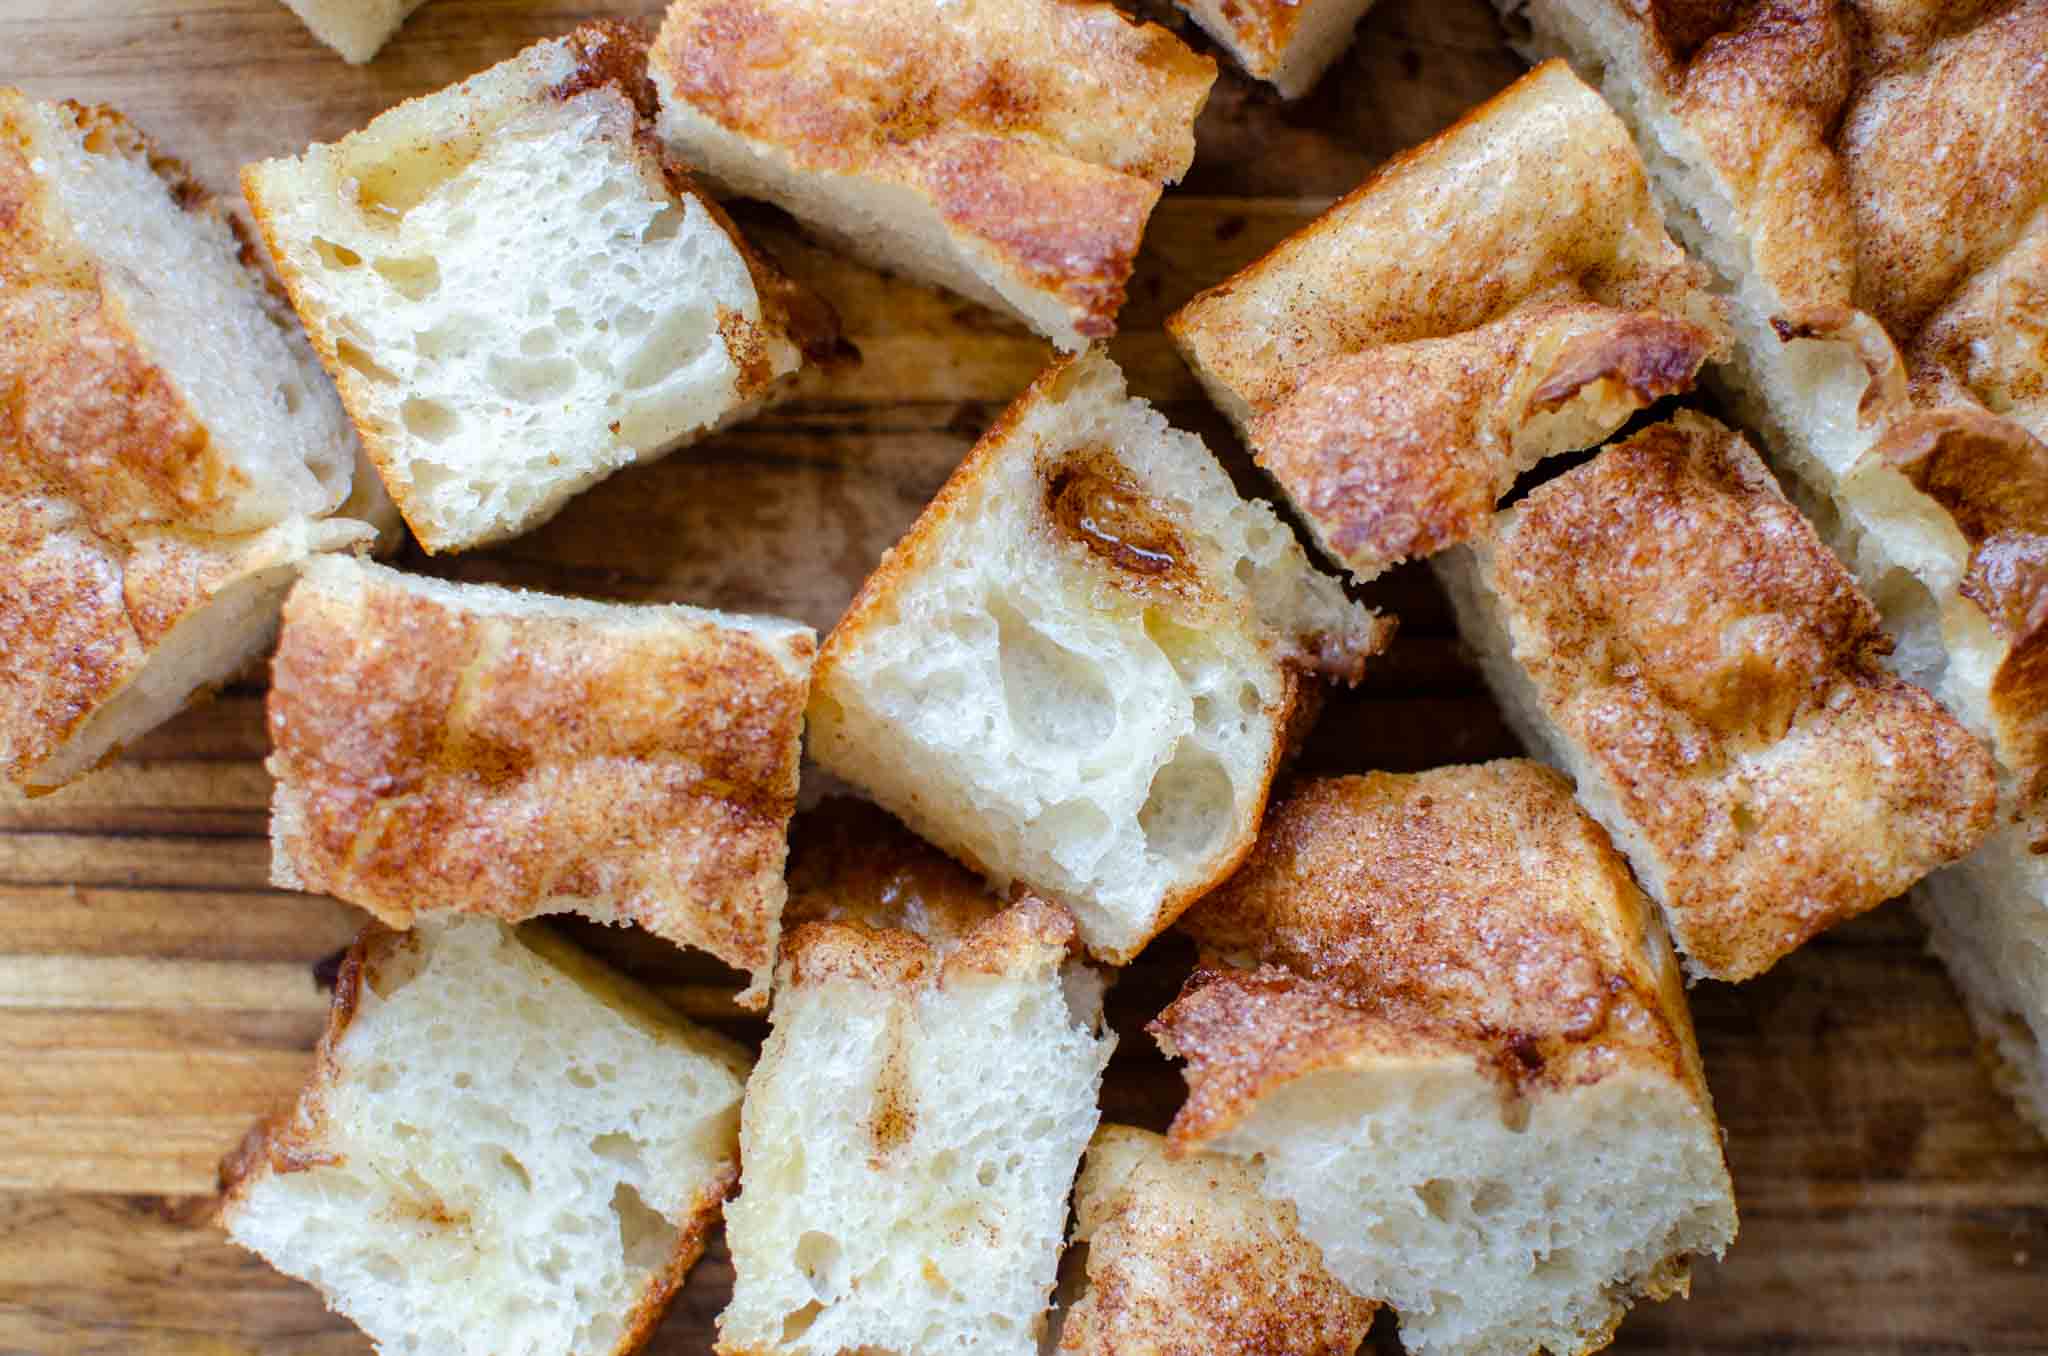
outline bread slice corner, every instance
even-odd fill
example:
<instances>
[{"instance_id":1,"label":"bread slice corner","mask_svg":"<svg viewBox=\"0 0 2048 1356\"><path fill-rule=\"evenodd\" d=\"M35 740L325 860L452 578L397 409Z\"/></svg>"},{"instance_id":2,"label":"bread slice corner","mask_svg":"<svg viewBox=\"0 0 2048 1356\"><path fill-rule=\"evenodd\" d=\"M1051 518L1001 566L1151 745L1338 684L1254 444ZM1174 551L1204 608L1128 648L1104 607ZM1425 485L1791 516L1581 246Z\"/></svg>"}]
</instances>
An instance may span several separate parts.
<instances>
[{"instance_id":1,"label":"bread slice corner","mask_svg":"<svg viewBox=\"0 0 2048 1356\"><path fill-rule=\"evenodd\" d=\"M321 42L338 52L349 64L369 63L412 13L422 7L428 0L281 0Z\"/></svg>"},{"instance_id":2,"label":"bread slice corner","mask_svg":"<svg viewBox=\"0 0 2048 1356\"><path fill-rule=\"evenodd\" d=\"M1350 46L1358 23L1371 6L1373 0L1175 0L1217 43L1221 44L1248 74L1273 86L1285 100L1304 98Z\"/></svg>"}]
</instances>

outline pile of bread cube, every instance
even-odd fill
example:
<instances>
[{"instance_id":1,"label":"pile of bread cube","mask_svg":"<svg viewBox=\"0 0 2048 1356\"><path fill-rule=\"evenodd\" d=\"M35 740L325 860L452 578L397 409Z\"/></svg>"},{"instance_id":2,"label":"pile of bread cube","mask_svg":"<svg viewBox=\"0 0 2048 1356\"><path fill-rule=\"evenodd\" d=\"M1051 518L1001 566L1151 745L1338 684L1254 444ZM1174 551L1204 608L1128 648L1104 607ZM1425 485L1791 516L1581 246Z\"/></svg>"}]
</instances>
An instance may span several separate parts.
<instances>
[{"instance_id":1,"label":"pile of bread cube","mask_svg":"<svg viewBox=\"0 0 2048 1356\"><path fill-rule=\"evenodd\" d=\"M1619 0L1529 0L1510 16L1544 64L1171 317L1172 339L1288 507L1244 496L1203 441L1133 395L1106 350L1154 205L1190 168L1216 61L1100 0L674 0L657 26L593 21L330 143L244 169L249 228L114 110L0 95L0 369L9 395L0 460L0 764L21 793L54 792L267 653L274 883L364 908L306 1090L223 1163L221 1225L398 1355L624 1356L646 1341L722 1219L735 1276L716 1346L726 1356L1074 1352L1351 1353L1387 1308L1407 1349L1432 1356L1589 1352L1735 1239L1734 1193L1684 993L1688 982L1748 980L1831 926L1912 890L2021 1107L2048 1131L2048 689L2048 349L2014 334L2013 290L2048 298L2048 92L2023 67L2048 44L2048 0L2008 2L1960 29L1847 30L1820 3L1804 36L1849 62L1834 121L1814 115L1784 31L1683 33ZM455 553L531 531L596 481L830 384L849 359L832 308L741 233L720 197L767 199L833 248L1008 314L1060 350L966 457L824 639L797 621L457 584L388 564L406 546ZM1428 558L1531 761L1291 778L1327 684L1355 685L1395 631L1354 586ZM1106 989L1168 928L1192 938L1201 961L1148 1031L1184 1068L1188 1095L1166 1136L1101 1121ZM757 1058L536 922L562 914L633 928L729 964L773 1029ZM1187 1L1190 17L1280 97L1304 94L1350 41L1357 0ZM1931 117L1974 156L2013 190L1932 212L1895 146ZM367 61L421 0L285 1L349 61ZM1661 403L1709 381L1748 431ZM860 792L797 812L807 766Z\"/></svg>"}]
</instances>

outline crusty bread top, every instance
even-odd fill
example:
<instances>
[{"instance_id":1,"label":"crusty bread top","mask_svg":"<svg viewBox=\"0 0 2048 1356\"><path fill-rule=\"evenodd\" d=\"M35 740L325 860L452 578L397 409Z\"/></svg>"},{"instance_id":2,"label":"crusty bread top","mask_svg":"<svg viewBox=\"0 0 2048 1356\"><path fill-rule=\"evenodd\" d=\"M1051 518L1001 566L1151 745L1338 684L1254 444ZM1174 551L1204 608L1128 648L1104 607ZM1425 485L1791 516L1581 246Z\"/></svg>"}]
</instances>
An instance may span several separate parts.
<instances>
[{"instance_id":1,"label":"crusty bread top","mask_svg":"<svg viewBox=\"0 0 2048 1356\"><path fill-rule=\"evenodd\" d=\"M1778 4L1660 2L1641 6L1614 4L1610 19L1637 30L1647 68L1735 194L1762 274L1784 303L1786 329L1835 328L1851 306L1877 316L1904 347L1980 270L1997 267L2048 192L2048 90L2038 76L2039 55L2048 45L2048 4L2040 0L1789 0Z\"/></svg>"},{"instance_id":2,"label":"crusty bread top","mask_svg":"<svg viewBox=\"0 0 2048 1356\"><path fill-rule=\"evenodd\" d=\"M1058 1351L1086 1356L1355 1356L1380 1305L1353 1294L1323 1267L1320 1250L1299 1232L1295 1206L1263 1195L1258 1168L1234 1157L1207 1154L1170 1160L1162 1137L1130 1127L1105 1124L1096 1132L1075 1189L1076 1243L1087 1245L1088 1290L1063 1323Z\"/></svg>"},{"instance_id":3,"label":"crusty bread top","mask_svg":"<svg viewBox=\"0 0 2048 1356\"><path fill-rule=\"evenodd\" d=\"M1636 865L1668 911L1679 942L1702 971L1729 979L1755 974L1811 936L1902 891L1932 868L1966 854L1990 827L1995 791L1993 768L1981 745L1924 691L1893 676L1879 662L1889 645L1873 608L1739 436L1704 416L1680 414L1538 488L1499 520L1488 570L1509 620L1514 647L1555 724L1612 782L1619 812L1643 841Z\"/></svg>"},{"instance_id":4,"label":"crusty bread top","mask_svg":"<svg viewBox=\"0 0 2048 1356\"><path fill-rule=\"evenodd\" d=\"M1554 1064L1571 1048L1589 1041L1631 1043L1697 1079L1696 1059L1674 959L1645 899L1603 830L1576 804L1569 780L1548 767L1522 759L1404 774L1381 773L1311 781L1293 788L1269 810L1257 846L1239 873L1183 916L1180 925L1210 952L1275 964L1340 989L1353 1001L1436 1026L1513 1044L1519 1060Z\"/></svg>"},{"instance_id":5,"label":"crusty bread top","mask_svg":"<svg viewBox=\"0 0 2048 1356\"><path fill-rule=\"evenodd\" d=\"M1675 959L1639 888L1602 830L1577 806L1568 779L1539 763L1510 760L1407 775L1383 774L1308 781L1270 808L1256 848L1235 877L1197 904L1180 922L1210 954L1282 967L1348 1006L1372 1013L1384 1032L1412 1028L1434 1041L1456 1041L1522 1081L1591 1082L1624 1063L1661 1069L1705 1099L1703 1078ZM1175 1016L1161 1019L1176 1045Z\"/></svg>"},{"instance_id":6,"label":"crusty bread top","mask_svg":"<svg viewBox=\"0 0 2048 1356\"><path fill-rule=\"evenodd\" d=\"M1191 1152L1227 1134L1268 1095L1292 1081L1321 1071L1426 1064L1440 1060L1465 1061L1499 1080L1505 1098L1532 1086L1523 1080L1524 1066L1503 1046L1494 1059L1457 1032L1352 1005L1339 987L1300 976L1275 964L1249 970L1205 964L1190 977L1175 1000L1148 1028L1166 1055L1184 1060L1188 1096L1168 1130L1175 1153Z\"/></svg>"},{"instance_id":7,"label":"crusty bread top","mask_svg":"<svg viewBox=\"0 0 2048 1356\"><path fill-rule=\"evenodd\" d=\"M317 562L288 599L269 701L270 768L297 814L278 817L278 848L302 888L332 893L402 925L429 906L524 919L550 903L609 898L633 921L754 973L760 996L776 949L787 822L795 806L801 725L815 640L808 629L687 609L612 606L419 579L363 562Z\"/></svg>"},{"instance_id":8,"label":"crusty bread top","mask_svg":"<svg viewBox=\"0 0 2048 1356\"><path fill-rule=\"evenodd\" d=\"M880 990L908 994L928 988L941 988L976 975L1021 977L1052 975L1078 954L1078 934L1071 914L1062 906L1029 896L995 913L950 945L934 943L913 932L896 928L878 928L860 920L799 923L786 937L777 969L777 989L848 980Z\"/></svg>"},{"instance_id":9,"label":"crusty bread top","mask_svg":"<svg viewBox=\"0 0 2048 1356\"><path fill-rule=\"evenodd\" d=\"M1316 365L1338 354L1457 333L1499 317L1530 297L1556 297L1559 287L1613 308L1691 316L1701 308L1706 277L1665 234L1634 145L1614 114L1560 62L1538 68L1434 138L1394 158L1322 216L1231 279L1198 295L1170 319L1169 328L1202 369L1254 411L1268 408L1295 388Z\"/></svg>"},{"instance_id":10,"label":"crusty bread top","mask_svg":"<svg viewBox=\"0 0 2048 1356\"><path fill-rule=\"evenodd\" d=\"M853 175L906 187L928 199L951 228L1063 300L1083 337L1111 334L1137 246L1162 184L1179 179L1194 158L1193 122L1215 77L1215 66L1158 26L1133 23L1101 0L1018 0L940 5L930 0L875 0L855 6L819 0L674 0L651 56L671 94L705 117L805 171Z\"/></svg>"},{"instance_id":11,"label":"crusty bread top","mask_svg":"<svg viewBox=\"0 0 2048 1356\"><path fill-rule=\"evenodd\" d=\"M783 916L785 930L807 922L856 922L876 931L896 930L915 934L941 951L950 951L1003 908L982 879L918 837L878 806L846 797L833 797L797 817L792 826L786 879L789 893Z\"/></svg>"},{"instance_id":12,"label":"crusty bread top","mask_svg":"<svg viewBox=\"0 0 2048 1356\"><path fill-rule=\"evenodd\" d=\"M1168 321L1177 343L1335 556L1362 576L1468 538L1518 473L1544 455L1596 444L1638 408L1689 387L1703 361L1727 354L1728 333L1704 272L1666 237L1639 156L1619 119L1559 61L1541 67L1425 144L1399 156L1323 216L1231 279L1197 296Z\"/></svg>"}]
</instances>

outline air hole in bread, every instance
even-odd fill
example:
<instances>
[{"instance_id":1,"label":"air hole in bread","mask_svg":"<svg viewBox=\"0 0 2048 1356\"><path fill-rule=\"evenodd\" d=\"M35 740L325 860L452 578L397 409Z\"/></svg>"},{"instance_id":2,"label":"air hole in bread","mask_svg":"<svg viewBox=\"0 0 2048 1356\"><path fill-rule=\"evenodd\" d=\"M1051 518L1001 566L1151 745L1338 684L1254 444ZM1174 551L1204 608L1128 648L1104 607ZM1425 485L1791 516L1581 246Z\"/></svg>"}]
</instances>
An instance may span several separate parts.
<instances>
[{"instance_id":1,"label":"air hole in bread","mask_svg":"<svg viewBox=\"0 0 2048 1356\"><path fill-rule=\"evenodd\" d=\"M1430 1179L1414 1189L1417 1200L1429 1217L1440 1221L1449 1220L1456 1208L1456 1185L1442 1179Z\"/></svg>"},{"instance_id":2,"label":"air hole in bread","mask_svg":"<svg viewBox=\"0 0 2048 1356\"><path fill-rule=\"evenodd\" d=\"M336 355L342 363L366 379L382 385L394 385L399 381L396 375L376 362L368 352L350 340L344 339L336 344Z\"/></svg>"},{"instance_id":3,"label":"air hole in bread","mask_svg":"<svg viewBox=\"0 0 2048 1356\"><path fill-rule=\"evenodd\" d=\"M525 1166L517 1157L508 1150L500 1149L498 1157L499 1165L508 1177L515 1181L522 1191L530 1193L533 1187L532 1179Z\"/></svg>"},{"instance_id":4,"label":"air hole in bread","mask_svg":"<svg viewBox=\"0 0 2048 1356\"><path fill-rule=\"evenodd\" d=\"M324 265L331 269L344 271L358 267L364 262L363 257L352 249L320 236L314 236L311 242L316 255Z\"/></svg>"},{"instance_id":5,"label":"air hole in bread","mask_svg":"<svg viewBox=\"0 0 2048 1356\"><path fill-rule=\"evenodd\" d=\"M576 386L577 364L566 358L531 359L493 355L486 366L487 378L492 388L505 398L516 403L539 404L559 399Z\"/></svg>"},{"instance_id":6,"label":"air hole in bread","mask_svg":"<svg viewBox=\"0 0 2048 1356\"><path fill-rule=\"evenodd\" d=\"M287 381L279 385L279 394L282 405L288 415L297 415L303 407L307 396L305 388L296 382Z\"/></svg>"},{"instance_id":7,"label":"air hole in bread","mask_svg":"<svg viewBox=\"0 0 2048 1356\"><path fill-rule=\"evenodd\" d=\"M438 265L431 257L380 257L373 266L376 272L406 299L416 302L424 301L438 291L440 286L440 274Z\"/></svg>"},{"instance_id":8,"label":"air hole in bread","mask_svg":"<svg viewBox=\"0 0 2048 1356\"><path fill-rule=\"evenodd\" d=\"M634 354L622 377L623 385L629 390L641 390L656 384L675 371L678 361L702 348L712 328L712 318L704 308L693 306L670 311Z\"/></svg>"},{"instance_id":9,"label":"air hole in bread","mask_svg":"<svg viewBox=\"0 0 2048 1356\"><path fill-rule=\"evenodd\" d=\"M785 1317L780 1340L785 1347L801 1339L810 1329L823 1311L823 1305L815 1299Z\"/></svg>"},{"instance_id":10,"label":"air hole in bread","mask_svg":"<svg viewBox=\"0 0 2048 1356\"><path fill-rule=\"evenodd\" d=\"M380 226L392 226L456 176L478 157L484 146L484 129L475 126L450 137L424 138L400 146L373 159L344 166L343 179L354 179L356 204L364 218Z\"/></svg>"},{"instance_id":11,"label":"air hole in bread","mask_svg":"<svg viewBox=\"0 0 2048 1356\"><path fill-rule=\"evenodd\" d=\"M637 1163L642 1159L643 1145L631 1135L620 1133L608 1133L596 1137L591 1144L591 1153L600 1158L619 1163Z\"/></svg>"},{"instance_id":12,"label":"air hole in bread","mask_svg":"<svg viewBox=\"0 0 2048 1356\"><path fill-rule=\"evenodd\" d=\"M842 1247L836 1239L820 1231L813 1230L802 1233L795 1250L795 1264L810 1284L816 1297L822 1301L828 1301L840 1294L841 1286L839 1273L844 1264Z\"/></svg>"},{"instance_id":13,"label":"air hole in bread","mask_svg":"<svg viewBox=\"0 0 2048 1356\"><path fill-rule=\"evenodd\" d=\"M566 1075L569 1082L577 1088L588 1089L596 1086L596 1080L581 1065L574 1065L569 1068Z\"/></svg>"},{"instance_id":14,"label":"air hole in bread","mask_svg":"<svg viewBox=\"0 0 2048 1356\"><path fill-rule=\"evenodd\" d=\"M643 244L657 244L672 240L678 236L685 219L684 210L678 206L671 206L656 213L643 230L641 238Z\"/></svg>"},{"instance_id":15,"label":"air hole in bread","mask_svg":"<svg viewBox=\"0 0 2048 1356\"><path fill-rule=\"evenodd\" d=\"M1171 862L1196 861L1211 851L1231 824L1235 789L1219 758L1185 739L1178 745L1172 759L1155 774L1147 799L1138 815L1147 850Z\"/></svg>"},{"instance_id":16,"label":"air hole in bread","mask_svg":"<svg viewBox=\"0 0 2048 1356\"><path fill-rule=\"evenodd\" d=\"M661 1215L650 1207L632 1185L622 1182L614 1190L611 1206L618 1223L622 1247L629 1267L653 1270L665 1265L674 1230Z\"/></svg>"},{"instance_id":17,"label":"air hole in bread","mask_svg":"<svg viewBox=\"0 0 2048 1356\"><path fill-rule=\"evenodd\" d=\"M1040 631L1003 598L990 598L988 607L998 624L1000 670L1006 708L1013 728L1024 738L1050 748L1080 750L1098 748L1115 733L1117 722L1113 697L1097 666Z\"/></svg>"},{"instance_id":18,"label":"air hole in bread","mask_svg":"<svg viewBox=\"0 0 2048 1356\"><path fill-rule=\"evenodd\" d=\"M450 407L438 401L416 397L407 400L401 407L401 419L410 433L428 442L440 443L457 434L461 427L461 416Z\"/></svg>"}]
</instances>

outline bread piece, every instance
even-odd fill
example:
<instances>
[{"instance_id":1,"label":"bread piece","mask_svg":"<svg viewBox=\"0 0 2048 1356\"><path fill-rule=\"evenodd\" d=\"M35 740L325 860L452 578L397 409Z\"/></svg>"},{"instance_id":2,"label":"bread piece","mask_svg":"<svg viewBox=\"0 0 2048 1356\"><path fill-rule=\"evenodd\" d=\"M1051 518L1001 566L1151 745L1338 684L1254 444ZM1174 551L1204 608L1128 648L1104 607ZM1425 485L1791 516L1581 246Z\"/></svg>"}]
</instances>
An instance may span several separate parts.
<instances>
[{"instance_id":1,"label":"bread piece","mask_svg":"<svg viewBox=\"0 0 2048 1356\"><path fill-rule=\"evenodd\" d=\"M736 1286L718 1325L721 1356L842 1356L881 1351L910 1356L960 1352L1035 1356L1055 1278L1075 1169L1098 1118L1096 1095L1115 1037L1101 1032L1101 982L1068 961L1075 928L1065 909L1030 898L992 917L955 944L933 946L909 930L877 930L859 922L805 922L787 937L778 971L772 1030L746 1094L742 1129L743 1186L726 1215ZM871 892L874 877L857 868L847 886L861 912L890 906Z\"/></svg>"},{"instance_id":2,"label":"bread piece","mask_svg":"<svg viewBox=\"0 0 2048 1356\"><path fill-rule=\"evenodd\" d=\"M1171 1127L1172 1152L1221 1151L1261 1161L1266 1192L1292 1202L1328 1270L1355 1292L1393 1305L1407 1351L1524 1356L1540 1347L1559 1356L1603 1347L1633 1299L1686 1293L1691 1256L1724 1251L1737 1227L1727 1170L1671 947L1620 858L1556 772L1518 760L1404 776L1385 774L1308 782L1276 807L1246 868L1184 920L1208 950L1226 949L1259 969L1206 966L1152 1027L1166 1051L1187 1057L1188 1100Z\"/></svg>"},{"instance_id":3,"label":"bread piece","mask_svg":"<svg viewBox=\"0 0 2048 1356\"><path fill-rule=\"evenodd\" d=\"M317 39L336 50L351 64L366 64L426 0L282 0L306 25Z\"/></svg>"},{"instance_id":4,"label":"bread piece","mask_svg":"<svg viewBox=\"0 0 2048 1356\"><path fill-rule=\"evenodd\" d=\"M345 959L314 1075L292 1112L257 1128L223 1165L221 1221L233 1240L314 1287L390 1356L620 1356L643 1345L692 1264L738 1174L737 1129L747 1057L736 1045L682 1020L652 995L545 934L480 920L456 920L398 935L372 924Z\"/></svg>"},{"instance_id":5,"label":"bread piece","mask_svg":"<svg viewBox=\"0 0 2048 1356\"><path fill-rule=\"evenodd\" d=\"M1285 100L1305 97L1350 45L1357 24L1373 0L1175 0L1179 5L1251 75L1273 85Z\"/></svg>"},{"instance_id":6,"label":"bread piece","mask_svg":"<svg viewBox=\"0 0 2048 1356\"><path fill-rule=\"evenodd\" d=\"M457 550L515 535L547 519L572 496L621 467L658 456L762 408L805 359L835 341L831 312L748 247L731 223L652 138L655 94L645 75L646 30L632 25L593 22L448 89L399 105L341 141L245 168L243 186L296 305L394 499L427 550Z\"/></svg>"},{"instance_id":7,"label":"bread piece","mask_svg":"<svg viewBox=\"0 0 2048 1356\"><path fill-rule=\"evenodd\" d=\"M1285 525L1263 504L1243 501L1203 445L1127 394L1119 371L1093 351L1054 366L998 421L867 582L821 652L810 714L812 756L1005 889L1016 881L1071 908L1094 954L1121 963L1231 869L1251 845L1273 772L1318 672L1354 681L1392 629L1313 568Z\"/></svg>"},{"instance_id":8,"label":"bread piece","mask_svg":"<svg viewBox=\"0 0 2048 1356\"><path fill-rule=\"evenodd\" d=\"M1400 156L1309 226L1225 283L1199 295L1167 322L1180 350L1334 559L1364 580L1407 558L1431 555L1478 533L1518 475L1549 455L1595 446L1654 400L1686 390L1707 358L1726 356L1727 331L1703 271L1666 237L1626 128L1559 62L1533 72L1432 140Z\"/></svg>"},{"instance_id":9,"label":"bread piece","mask_svg":"<svg viewBox=\"0 0 2048 1356\"><path fill-rule=\"evenodd\" d=\"M2007 824L1963 862L1930 875L1916 890L1916 904L1930 931L1930 948L1947 966L1992 1063L1994 1078L2036 1130L2048 1138L2048 859L2033 849L2024 826Z\"/></svg>"},{"instance_id":10,"label":"bread piece","mask_svg":"<svg viewBox=\"0 0 2048 1356\"><path fill-rule=\"evenodd\" d=\"M2036 602L2048 588L2048 352L2037 317L2048 301L2048 93L2039 58L2048 47L2048 0L1948 5L1832 0L1696 11L1599 0L1535 0L1524 7L1535 48L1564 54L1601 85L1643 143L1673 226L1714 269L1732 302L1739 344L1722 380L1744 421L1764 432L1769 453L1795 477L1831 544L1854 568L1898 640L1892 666L1930 689L1992 746L2000 765L2002 828L2041 852L2048 843L2048 614ZM2048 930L2048 894L2027 888L2016 845L1999 845L1942 886L1944 955L1999 955L2012 939ZM1956 975L1982 1012L2004 1013L1985 1035L2010 1046L2015 1018L2048 1042L2048 985L1982 987L1992 968L1963 962Z\"/></svg>"},{"instance_id":11,"label":"bread piece","mask_svg":"<svg viewBox=\"0 0 2048 1356\"><path fill-rule=\"evenodd\" d=\"M1903 892L1930 870L1960 858L1992 827L1995 773L1980 744L1929 695L1886 670L1877 613L1739 436L1703 416L1681 413L1551 481L1499 516L1490 536L1437 560L1465 636L1524 743L1576 776L1582 800L1624 849L1696 973L1734 981L1756 975L1817 933Z\"/></svg>"},{"instance_id":12,"label":"bread piece","mask_svg":"<svg viewBox=\"0 0 2048 1356\"><path fill-rule=\"evenodd\" d=\"M1106 1125L1095 1133L1077 1186L1075 1243L1086 1245L1087 1288L1066 1316L1058 1351L1086 1356L1353 1356L1371 1327L1378 1304L1354 1296L1323 1268L1318 1247L1299 1233L1294 1206L1262 1195L1260 1169L1233 1157L1205 1154L1169 1159L1166 1140L1143 1130Z\"/></svg>"},{"instance_id":13,"label":"bread piece","mask_svg":"<svg viewBox=\"0 0 2048 1356\"><path fill-rule=\"evenodd\" d=\"M696 946L753 975L742 1001L764 1002L783 902L786 829L796 801L803 712L815 635L797 623L676 606L613 605L419 578L363 562L316 563L288 600L268 704L274 778L272 883L332 895L366 908L395 928L435 913L486 913L509 921L568 911L613 924L634 923L679 945Z\"/></svg>"},{"instance_id":14,"label":"bread piece","mask_svg":"<svg viewBox=\"0 0 2048 1356\"><path fill-rule=\"evenodd\" d=\"M650 62L662 98L661 131L671 147L736 192L777 203L867 262L941 286L1017 317L1068 351L1112 333L1139 244L1162 185L1179 180L1193 160L1193 125L1215 77L1215 66L1158 26L1134 23L1100 0L1008 0L1000 4L955 4L947 0L673 0Z\"/></svg>"},{"instance_id":15,"label":"bread piece","mask_svg":"<svg viewBox=\"0 0 2048 1356\"><path fill-rule=\"evenodd\" d=\"M232 215L113 109L35 102L13 88L0 88L0 389L0 612L0 768L15 785L39 793L71 781L178 711L196 692L224 681L267 645L297 563L317 553L367 545L375 530L349 512L377 513L373 496L354 497L357 446L334 392Z\"/></svg>"}]
</instances>

